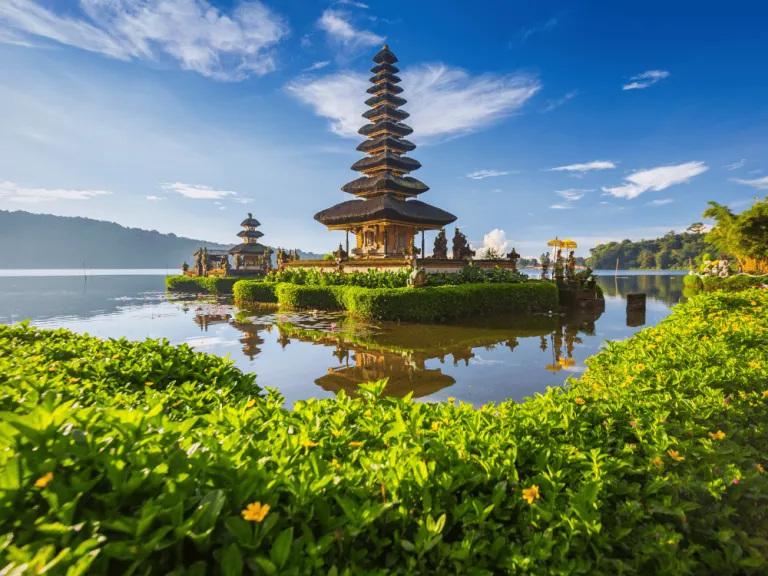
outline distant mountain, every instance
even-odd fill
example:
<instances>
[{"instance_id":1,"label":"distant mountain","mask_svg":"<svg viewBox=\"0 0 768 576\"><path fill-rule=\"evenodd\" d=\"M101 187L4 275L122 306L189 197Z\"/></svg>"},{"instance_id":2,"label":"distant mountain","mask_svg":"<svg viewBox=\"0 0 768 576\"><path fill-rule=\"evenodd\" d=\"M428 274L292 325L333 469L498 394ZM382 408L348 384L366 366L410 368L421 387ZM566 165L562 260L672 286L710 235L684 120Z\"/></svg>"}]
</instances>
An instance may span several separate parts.
<instances>
[{"instance_id":1,"label":"distant mountain","mask_svg":"<svg viewBox=\"0 0 768 576\"><path fill-rule=\"evenodd\" d=\"M84 218L34 214L21 211L0 211L0 269L82 268L84 264L88 268L179 268L184 260L193 265L193 252L202 246L211 249L230 249L234 244L227 245L134 228L127 228L115 223ZM299 251L301 259L322 259L322 255Z\"/></svg>"}]
</instances>

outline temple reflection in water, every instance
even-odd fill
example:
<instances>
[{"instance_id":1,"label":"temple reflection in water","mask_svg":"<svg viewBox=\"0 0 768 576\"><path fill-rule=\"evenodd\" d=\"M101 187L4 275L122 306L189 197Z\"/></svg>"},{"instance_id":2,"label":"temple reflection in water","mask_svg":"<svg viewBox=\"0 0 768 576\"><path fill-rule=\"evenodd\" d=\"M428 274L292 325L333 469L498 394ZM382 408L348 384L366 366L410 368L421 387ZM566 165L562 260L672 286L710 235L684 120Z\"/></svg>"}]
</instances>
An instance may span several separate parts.
<instances>
[{"instance_id":1,"label":"temple reflection in water","mask_svg":"<svg viewBox=\"0 0 768 576\"><path fill-rule=\"evenodd\" d=\"M392 323L369 325L341 317L319 318L306 314L243 313L231 314L214 310L207 312L198 310L194 320L202 330L208 330L209 326L226 323L241 334L239 340L244 355L252 360L262 353L265 346L278 344L283 350L293 341L329 348L327 365L314 381L319 387L334 394L343 390L347 395L356 396L359 384L388 378L386 393L394 397L402 397L410 393L416 398L429 396L456 384L456 378L449 373L455 369L486 362L483 358L487 352L505 349L517 359L513 363L530 362L530 353L514 353L523 341L534 339L539 350L530 369L553 372L576 371L575 347L583 343L582 336L595 334L595 323L602 312L585 310L566 315L543 315L496 320L496 325L400 325Z\"/></svg>"}]
</instances>

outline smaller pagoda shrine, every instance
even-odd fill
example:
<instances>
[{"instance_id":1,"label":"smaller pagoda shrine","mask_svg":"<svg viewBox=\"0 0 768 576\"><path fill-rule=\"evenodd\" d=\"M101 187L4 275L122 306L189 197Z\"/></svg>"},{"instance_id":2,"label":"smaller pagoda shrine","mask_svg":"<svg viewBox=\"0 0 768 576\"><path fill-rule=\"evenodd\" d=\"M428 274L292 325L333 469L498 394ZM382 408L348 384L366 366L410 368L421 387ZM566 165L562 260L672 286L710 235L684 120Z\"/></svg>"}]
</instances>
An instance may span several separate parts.
<instances>
[{"instance_id":1,"label":"smaller pagoda shrine","mask_svg":"<svg viewBox=\"0 0 768 576\"><path fill-rule=\"evenodd\" d=\"M242 275L257 275L269 272L271 268L271 257L272 249L257 242L264 234L256 229L261 225L259 221L254 218L252 214L248 213L247 217L241 224L242 230L236 235L242 239L242 243L235 246L227 252L234 257L235 274Z\"/></svg>"}]
</instances>

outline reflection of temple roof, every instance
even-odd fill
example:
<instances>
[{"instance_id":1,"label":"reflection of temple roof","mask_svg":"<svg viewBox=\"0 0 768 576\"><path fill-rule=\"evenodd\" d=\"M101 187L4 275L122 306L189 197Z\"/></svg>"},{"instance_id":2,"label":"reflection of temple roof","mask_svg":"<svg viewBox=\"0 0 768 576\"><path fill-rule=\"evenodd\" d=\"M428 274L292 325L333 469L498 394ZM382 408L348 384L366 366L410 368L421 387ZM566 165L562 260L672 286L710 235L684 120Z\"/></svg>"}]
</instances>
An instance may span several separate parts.
<instances>
[{"instance_id":1,"label":"reflection of temple roof","mask_svg":"<svg viewBox=\"0 0 768 576\"><path fill-rule=\"evenodd\" d=\"M244 244L239 244L229 250L229 254L264 254L266 247L260 244L256 243L242 243Z\"/></svg>"},{"instance_id":2,"label":"reflection of temple roof","mask_svg":"<svg viewBox=\"0 0 768 576\"><path fill-rule=\"evenodd\" d=\"M456 379L443 373L438 369L433 370L415 371L409 374L386 374L388 380L385 390L386 396L403 397L412 392L415 398L428 396L454 384ZM358 386L371 380L366 378L362 370L355 366L333 370L329 370L329 373L315 380L316 384L325 390L336 393L342 390L350 396L357 396Z\"/></svg>"},{"instance_id":3,"label":"reflection of temple roof","mask_svg":"<svg viewBox=\"0 0 768 576\"><path fill-rule=\"evenodd\" d=\"M382 220L431 226L441 227L456 221L455 216L443 210L417 200L404 201L395 199L390 193L366 200L352 200L341 203L320 212L315 215L316 220L327 226L347 225Z\"/></svg>"}]
</instances>

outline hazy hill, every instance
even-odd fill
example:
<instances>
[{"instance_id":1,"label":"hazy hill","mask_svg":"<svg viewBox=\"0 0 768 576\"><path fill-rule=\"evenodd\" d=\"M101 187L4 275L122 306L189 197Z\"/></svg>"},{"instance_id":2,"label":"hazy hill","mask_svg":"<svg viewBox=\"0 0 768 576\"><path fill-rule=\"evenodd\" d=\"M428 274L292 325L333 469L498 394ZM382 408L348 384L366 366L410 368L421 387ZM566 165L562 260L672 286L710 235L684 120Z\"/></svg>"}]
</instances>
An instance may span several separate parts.
<instances>
[{"instance_id":1,"label":"hazy hill","mask_svg":"<svg viewBox=\"0 0 768 576\"><path fill-rule=\"evenodd\" d=\"M182 237L134 228L127 228L115 223L84 218L34 214L21 211L0 211L0 269L63 268L82 268L84 263L87 268L162 268L177 269L185 259L192 266L192 253L201 246L211 249L227 249L233 246ZM300 252L302 259L322 258L322 255Z\"/></svg>"}]
</instances>

